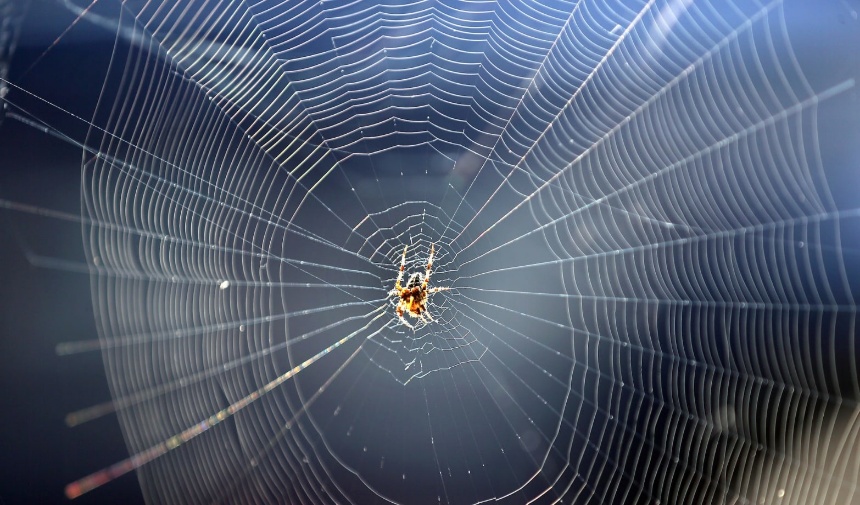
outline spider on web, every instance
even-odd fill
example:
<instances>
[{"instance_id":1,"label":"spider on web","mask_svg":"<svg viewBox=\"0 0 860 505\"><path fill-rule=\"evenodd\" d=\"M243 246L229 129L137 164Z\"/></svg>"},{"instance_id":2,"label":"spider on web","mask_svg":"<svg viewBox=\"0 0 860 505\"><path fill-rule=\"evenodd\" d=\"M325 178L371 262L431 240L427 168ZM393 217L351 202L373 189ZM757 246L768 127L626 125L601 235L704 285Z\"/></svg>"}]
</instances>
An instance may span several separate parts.
<instances>
[{"instance_id":1,"label":"spider on web","mask_svg":"<svg viewBox=\"0 0 860 505\"><path fill-rule=\"evenodd\" d=\"M430 294L451 289L447 287L428 287L430 279L433 259L436 245L432 243L425 273L417 272L411 274L406 283L405 287L401 284L405 270L408 245L404 247L398 275L394 288L389 292L389 296L397 300L396 311L400 321L414 331L414 327L403 315L407 314L425 324L434 321L427 310L426 305Z\"/></svg>"}]
</instances>

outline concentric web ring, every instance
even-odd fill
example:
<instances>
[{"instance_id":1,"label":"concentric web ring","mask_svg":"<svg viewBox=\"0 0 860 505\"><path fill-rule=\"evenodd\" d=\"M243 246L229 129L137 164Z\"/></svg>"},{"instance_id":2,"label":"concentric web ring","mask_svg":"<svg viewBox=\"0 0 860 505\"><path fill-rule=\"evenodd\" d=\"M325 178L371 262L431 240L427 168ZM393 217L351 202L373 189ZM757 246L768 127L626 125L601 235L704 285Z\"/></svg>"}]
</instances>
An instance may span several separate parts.
<instances>
[{"instance_id":1,"label":"concentric web ring","mask_svg":"<svg viewBox=\"0 0 860 505\"><path fill-rule=\"evenodd\" d=\"M72 496L132 469L152 502L423 503L654 503L849 502L857 497L858 467L847 462L858 445L856 306L841 230L857 213L837 208L826 180L818 143L818 106L855 86L851 79L813 87L795 56L782 2L605 1L225 2L123 2L116 49L90 141L100 154L83 165L85 230L105 363L131 459L69 487ZM435 253L428 295L426 324L404 325L391 295L406 248L405 277L425 268L432 248Z\"/></svg>"}]
</instances>

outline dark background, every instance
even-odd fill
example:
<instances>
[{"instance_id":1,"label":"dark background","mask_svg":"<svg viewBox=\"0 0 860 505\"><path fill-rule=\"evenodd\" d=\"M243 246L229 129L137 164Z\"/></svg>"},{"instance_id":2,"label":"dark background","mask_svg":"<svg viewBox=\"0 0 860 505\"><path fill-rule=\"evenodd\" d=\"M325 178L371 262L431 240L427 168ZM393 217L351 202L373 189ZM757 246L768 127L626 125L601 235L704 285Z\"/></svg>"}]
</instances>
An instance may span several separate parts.
<instances>
[{"instance_id":1,"label":"dark background","mask_svg":"<svg viewBox=\"0 0 860 505\"><path fill-rule=\"evenodd\" d=\"M59 357L54 350L58 343L97 338L87 274L81 273L86 264L82 246L80 223L19 212L0 211L0 410L0 504L37 503L69 503L62 492L65 485L128 456L115 415L71 428L63 421L67 413L111 399L100 354L96 352ZM111 35L84 22L69 31L50 52L44 50L74 21L74 15L53 1L34 1L27 5L9 76L12 82L83 117L91 116L112 43ZM81 149L8 117L0 125L0 199L80 215L80 171ZM135 475L130 473L110 486L79 498L75 503L143 503ZM83 124L48 108L39 111L39 118L70 134L84 136ZM12 89L10 100L21 94Z\"/></svg>"}]
</instances>

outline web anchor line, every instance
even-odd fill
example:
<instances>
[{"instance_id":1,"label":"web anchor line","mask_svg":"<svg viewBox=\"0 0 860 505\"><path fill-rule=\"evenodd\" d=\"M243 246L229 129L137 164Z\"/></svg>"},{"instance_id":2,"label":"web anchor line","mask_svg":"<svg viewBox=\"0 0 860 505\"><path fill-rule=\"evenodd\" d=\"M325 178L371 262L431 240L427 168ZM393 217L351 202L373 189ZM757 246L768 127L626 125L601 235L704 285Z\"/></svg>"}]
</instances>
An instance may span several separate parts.
<instances>
[{"instance_id":1,"label":"web anchor line","mask_svg":"<svg viewBox=\"0 0 860 505\"><path fill-rule=\"evenodd\" d=\"M244 397L207 418L166 440L113 465L89 475L67 485L65 489L66 496L70 499L74 499L143 466L152 461L172 451L209 430L243 409L258 399L276 388L348 341L369 327L371 323L387 314L382 306L379 314L367 322L362 328L351 333ZM380 331L378 330L367 337L367 340Z\"/></svg>"}]
</instances>

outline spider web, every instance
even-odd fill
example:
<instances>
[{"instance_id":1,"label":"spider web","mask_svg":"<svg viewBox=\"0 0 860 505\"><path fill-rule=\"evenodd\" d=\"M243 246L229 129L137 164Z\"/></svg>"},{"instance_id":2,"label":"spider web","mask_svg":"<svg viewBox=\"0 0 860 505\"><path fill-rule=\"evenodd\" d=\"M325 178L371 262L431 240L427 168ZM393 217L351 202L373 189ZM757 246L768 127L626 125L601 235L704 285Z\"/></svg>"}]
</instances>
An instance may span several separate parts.
<instances>
[{"instance_id":1,"label":"spider web","mask_svg":"<svg viewBox=\"0 0 860 505\"><path fill-rule=\"evenodd\" d=\"M227 2L197 0L182 3L125 1L117 12L117 43L88 141L97 154L83 165L84 234L112 403L74 414L79 421L116 411L132 458L69 487L72 496L133 469L151 502L428 503L690 503L729 502L849 503L857 494L858 390L855 299L841 229L858 214L836 206L818 149L818 106L855 86L851 79L813 86L795 56L782 2L601 1ZM390 294L407 244L406 277L422 270L435 247L431 286L447 288L428 297L429 324L402 325Z\"/></svg>"}]
</instances>

